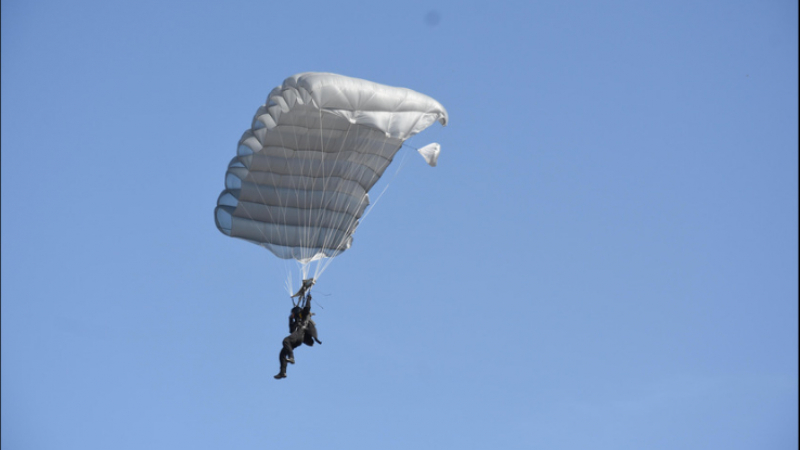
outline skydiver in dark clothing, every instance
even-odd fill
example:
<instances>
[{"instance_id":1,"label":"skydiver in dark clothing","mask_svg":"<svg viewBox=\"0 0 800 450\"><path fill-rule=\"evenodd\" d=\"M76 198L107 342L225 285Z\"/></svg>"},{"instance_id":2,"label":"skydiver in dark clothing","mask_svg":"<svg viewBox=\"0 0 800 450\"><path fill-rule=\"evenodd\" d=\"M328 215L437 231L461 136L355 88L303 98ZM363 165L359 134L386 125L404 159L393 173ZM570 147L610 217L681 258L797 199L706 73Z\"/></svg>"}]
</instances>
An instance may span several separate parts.
<instances>
[{"instance_id":1,"label":"skydiver in dark clothing","mask_svg":"<svg viewBox=\"0 0 800 450\"><path fill-rule=\"evenodd\" d=\"M280 372L273 378L281 379L286 377L286 373L287 363L294 364L293 350L304 343L312 347L315 341L320 344L322 343L318 338L315 324L311 317L310 307L311 295L309 294L304 298L292 310L289 320L289 327L290 335L285 338L282 343L282 348L279 355L280 367ZM304 299L305 303L301 309L300 305Z\"/></svg>"}]
</instances>

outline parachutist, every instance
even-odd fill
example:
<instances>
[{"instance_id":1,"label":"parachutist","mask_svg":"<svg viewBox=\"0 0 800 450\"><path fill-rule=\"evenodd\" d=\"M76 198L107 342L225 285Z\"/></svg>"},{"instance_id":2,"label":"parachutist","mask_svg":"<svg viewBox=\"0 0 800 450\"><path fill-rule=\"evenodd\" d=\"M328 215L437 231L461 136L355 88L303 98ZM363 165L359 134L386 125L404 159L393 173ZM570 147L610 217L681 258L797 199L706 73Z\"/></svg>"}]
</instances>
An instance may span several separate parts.
<instances>
[{"instance_id":1,"label":"parachutist","mask_svg":"<svg viewBox=\"0 0 800 450\"><path fill-rule=\"evenodd\" d=\"M447 110L438 101L426 95L406 88L394 87L332 73L306 72L292 75L271 91L240 138L226 172L224 190L219 194L214 211L215 224L221 233L261 246L282 260L293 260L300 264L301 277L320 276L331 260L351 247L354 234L371 203L369 193L405 142L438 121L444 127L449 121ZM286 378L286 365L294 362L293 349L303 344L321 343L309 310L314 278L307 278L291 298L294 307L304 305L290 321L290 335L284 340L280 358L281 371L275 378ZM434 143L416 149L430 166L437 166L440 144ZM433 10L427 18L433 26L441 17Z\"/></svg>"},{"instance_id":2,"label":"parachutist","mask_svg":"<svg viewBox=\"0 0 800 450\"><path fill-rule=\"evenodd\" d=\"M293 307L289 319L289 327L290 335L285 338L282 343L282 348L279 354L280 368L280 372L273 378L278 379L286 378L286 372L287 364L295 364L293 350L304 343L309 346L313 346L314 342L322 343L318 338L315 322L310 317L315 314L310 313L311 295L309 294L300 300L297 306Z\"/></svg>"}]
</instances>

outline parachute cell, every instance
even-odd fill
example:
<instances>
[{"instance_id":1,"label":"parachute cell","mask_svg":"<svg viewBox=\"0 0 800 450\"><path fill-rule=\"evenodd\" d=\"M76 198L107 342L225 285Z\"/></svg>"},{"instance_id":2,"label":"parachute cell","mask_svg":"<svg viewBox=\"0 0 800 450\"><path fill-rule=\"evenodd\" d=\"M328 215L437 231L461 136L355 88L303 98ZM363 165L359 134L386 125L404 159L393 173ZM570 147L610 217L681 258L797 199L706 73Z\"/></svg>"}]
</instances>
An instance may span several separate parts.
<instances>
[{"instance_id":1,"label":"parachute cell","mask_svg":"<svg viewBox=\"0 0 800 450\"><path fill-rule=\"evenodd\" d=\"M436 100L412 90L387 86L364 80L327 73L301 73L288 78L270 93L266 103L257 109L250 129L244 132L237 147L237 156L230 162L225 178L225 190L220 194L215 211L216 225L222 233L261 245L282 259L294 259L304 264L323 258L335 256L351 246L353 234L370 200L368 193L384 172L405 140L437 122L447 124L447 112ZM419 150L431 166L435 165L440 147L436 144Z\"/></svg>"}]
</instances>

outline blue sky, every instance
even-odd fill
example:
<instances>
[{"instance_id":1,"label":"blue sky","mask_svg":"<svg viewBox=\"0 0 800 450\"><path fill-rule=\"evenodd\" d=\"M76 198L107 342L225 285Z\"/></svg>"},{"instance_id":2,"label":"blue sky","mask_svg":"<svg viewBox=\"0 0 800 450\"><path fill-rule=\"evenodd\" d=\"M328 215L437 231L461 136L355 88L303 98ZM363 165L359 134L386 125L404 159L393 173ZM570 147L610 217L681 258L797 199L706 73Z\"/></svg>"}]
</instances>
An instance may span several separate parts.
<instances>
[{"instance_id":1,"label":"blue sky","mask_svg":"<svg viewBox=\"0 0 800 450\"><path fill-rule=\"evenodd\" d=\"M2 3L2 444L3 449L162 449L171 448L526 449L796 449L798 444L798 9L794 1L692 2L310 2L8 1ZM439 100L449 111L450 123L413 137L409 145L443 144L438 167L431 169L411 150L403 150L387 172L388 190L356 233L353 247L334 261L314 289L321 346L300 348L286 380L273 380L290 303L284 292L285 266L264 249L220 234L211 215L238 139L271 89L292 73L325 70L416 90Z\"/></svg>"}]
</instances>

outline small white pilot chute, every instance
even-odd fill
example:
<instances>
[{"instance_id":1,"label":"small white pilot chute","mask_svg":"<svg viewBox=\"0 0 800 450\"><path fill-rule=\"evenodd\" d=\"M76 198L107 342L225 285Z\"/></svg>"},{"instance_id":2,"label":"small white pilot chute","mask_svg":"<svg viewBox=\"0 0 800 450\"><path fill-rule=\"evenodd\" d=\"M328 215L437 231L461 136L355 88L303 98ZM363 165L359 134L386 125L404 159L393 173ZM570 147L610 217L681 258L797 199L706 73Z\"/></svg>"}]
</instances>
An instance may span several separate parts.
<instances>
[{"instance_id":1,"label":"small white pilot chute","mask_svg":"<svg viewBox=\"0 0 800 450\"><path fill-rule=\"evenodd\" d=\"M436 143L431 143L417 150L420 154L432 168L436 166L440 151L440 144Z\"/></svg>"}]
</instances>

